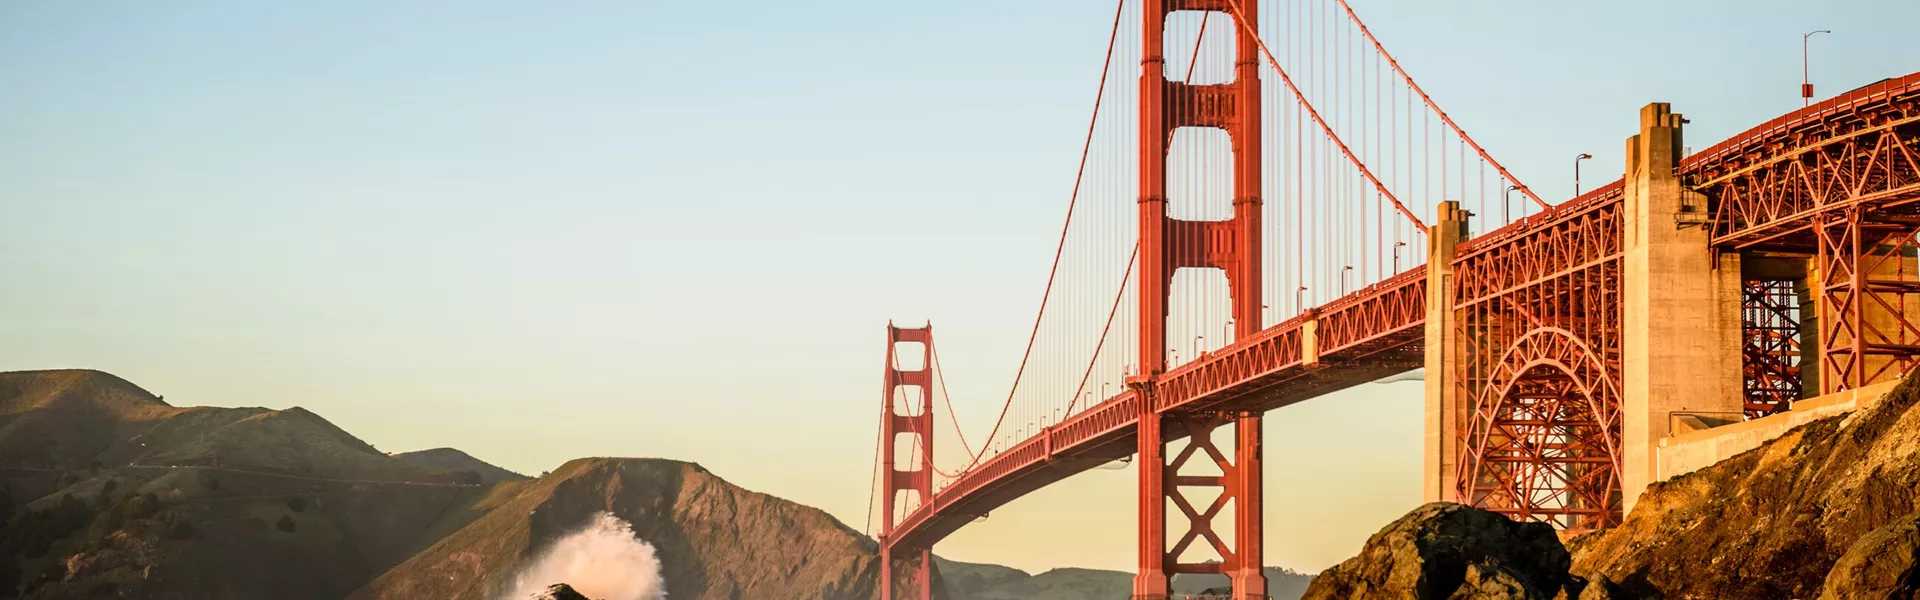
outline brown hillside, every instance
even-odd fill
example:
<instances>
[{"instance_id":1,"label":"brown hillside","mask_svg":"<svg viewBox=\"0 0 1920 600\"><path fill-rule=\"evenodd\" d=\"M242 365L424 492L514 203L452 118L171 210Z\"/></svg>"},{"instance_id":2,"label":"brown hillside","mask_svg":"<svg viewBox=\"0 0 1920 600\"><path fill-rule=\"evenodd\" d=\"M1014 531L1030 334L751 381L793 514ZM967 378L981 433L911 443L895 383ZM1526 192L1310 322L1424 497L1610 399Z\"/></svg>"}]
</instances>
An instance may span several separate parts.
<instances>
[{"instance_id":1,"label":"brown hillside","mask_svg":"<svg viewBox=\"0 0 1920 600\"><path fill-rule=\"evenodd\" d=\"M0 372L0 467L50 469L85 469L126 466L200 466L338 478L395 481L453 481L455 474L436 468L418 466L385 454L315 414L297 407L284 410L251 408L173 407L123 378L92 370Z\"/></svg>"},{"instance_id":2,"label":"brown hillside","mask_svg":"<svg viewBox=\"0 0 1920 600\"><path fill-rule=\"evenodd\" d=\"M478 473L483 483L526 480L528 477L483 461L455 448L437 448L426 450L400 453L392 455L396 459L413 466L436 470L454 472L469 471Z\"/></svg>"},{"instance_id":3,"label":"brown hillside","mask_svg":"<svg viewBox=\"0 0 1920 600\"><path fill-rule=\"evenodd\" d=\"M0 373L0 483L4 484L5 527L0 527L0 597L55 599L107 595L144 598L337 600L434 541L429 532L453 529L445 523L478 515L468 508L486 493L483 487L461 484L456 474L415 466L387 455L304 409L173 407L125 380L94 370Z\"/></svg>"},{"instance_id":4,"label":"brown hillside","mask_svg":"<svg viewBox=\"0 0 1920 600\"><path fill-rule=\"evenodd\" d=\"M670 599L711 600L743 598L826 599L867 599L873 597L878 574L873 542L819 510L735 487L694 464L668 460L598 458L573 460L545 478L497 485L491 497L479 503L487 512L351 596L359 600L445 599L492 600L508 586L517 570L553 540L582 526L598 512L607 511L631 523L636 535L657 547Z\"/></svg>"},{"instance_id":5,"label":"brown hillside","mask_svg":"<svg viewBox=\"0 0 1920 600\"><path fill-rule=\"evenodd\" d=\"M215 469L123 467L99 471L28 505L0 539L20 571L28 600L100 597L101 590L112 590L112 596L161 600L337 600L426 545L430 526L469 505L484 493L484 488L448 484L358 483ZM49 547L39 552L23 549L22 525L59 511L63 503L83 507L79 528L63 534ZM128 510L149 493L153 499L151 515ZM33 483L6 476L3 481L15 489Z\"/></svg>"},{"instance_id":6,"label":"brown hillside","mask_svg":"<svg viewBox=\"0 0 1920 600\"><path fill-rule=\"evenodd\" d=\"M85 467L117 441L128 439L156 421L181 413L145 390L121 378L91 370L0 372L0 458L13 466L60 467Z\"/></svg>"}]
</instances>

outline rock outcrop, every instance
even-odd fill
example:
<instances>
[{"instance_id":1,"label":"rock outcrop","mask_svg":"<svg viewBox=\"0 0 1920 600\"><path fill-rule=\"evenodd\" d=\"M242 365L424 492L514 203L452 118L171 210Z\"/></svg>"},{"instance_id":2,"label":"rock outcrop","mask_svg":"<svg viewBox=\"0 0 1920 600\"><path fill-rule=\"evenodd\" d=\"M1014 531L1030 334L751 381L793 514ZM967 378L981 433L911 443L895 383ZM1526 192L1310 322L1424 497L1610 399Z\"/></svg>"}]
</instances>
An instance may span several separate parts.
<instances>
[{"instance_id":1,"label":"rock outcrop","mask_svg":"<svg viewBox=\"0 0 1920 600\"><path fill-rule=\"evenodd\" d=\"M1910 516L1871 532L1854 543L1838 560L1825 579L1821 600L1879 599L1898 598L1907 599L1920 597L1920 572L1916 572L1916 563L1920 561L1920 518Z\"/></svg>"},{"instance_id":2,"label":"rock outcrop","mask_svg":"<svg viewBox=\"0 0 1920 600\"><path fill-rule=\"evenodd\" d=\"M543 592L535 596L530 600L590 600L585 596L576 591L570 585L563 583L552 585Z\"/></svg>"},{"instance_id":3,"label":"rock outcrop","mask_svg":"<svg viewBox=\"0 0 1920 600\"><path fill-rule=\"evenodd\" d=\"M1810 423L1757 448L1712 466L1650 487L1619 527L1574 540L1574 575L1617 582L1635 592L1661 593L1670 598L1908 598L1889 592L1910 584L1920 483L1920 374L1916 372L1873 405L1848 415Z\"/></svg>"},{"instance_id":4,"label":"rock outcrop","mask_svg":"<svg viewBox=\"0 0 1920 600\"><path fill-rule=\"evenodd\" d=\"M1398 599L1441 600L1550 599L1560 592L1568 581L1569 555L1552 528L1543 523L1516 522L1493 512L1451 503L1429 503L1390 524L1368 539L1359 555L1325 571L1314 579L1302 598L1322 600Z\"/></svg>"}]
</instances>

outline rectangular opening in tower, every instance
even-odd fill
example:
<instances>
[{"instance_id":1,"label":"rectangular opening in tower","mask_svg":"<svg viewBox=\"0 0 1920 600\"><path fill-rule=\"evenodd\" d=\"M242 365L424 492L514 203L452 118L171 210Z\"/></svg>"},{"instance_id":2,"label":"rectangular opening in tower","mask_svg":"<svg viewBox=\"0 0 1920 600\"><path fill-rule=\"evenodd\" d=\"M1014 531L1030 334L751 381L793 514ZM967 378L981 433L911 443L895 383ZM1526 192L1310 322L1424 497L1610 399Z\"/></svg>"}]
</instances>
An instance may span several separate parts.
<instances>
[{"instance_id":1,"label":"rectangular opening in tower","mask_svg":"<svg viewBox=\"0 0 1920 600\"><path fill-rule=\"evenodd\" d=\"M1211 11L1197 11L1181 10L1167 14L1164 32L1165 76L1169 81L1201 85L1228 83L1234 81L1234 72L1238 26L1230 13Z\"/></svg>"}]
</instances>

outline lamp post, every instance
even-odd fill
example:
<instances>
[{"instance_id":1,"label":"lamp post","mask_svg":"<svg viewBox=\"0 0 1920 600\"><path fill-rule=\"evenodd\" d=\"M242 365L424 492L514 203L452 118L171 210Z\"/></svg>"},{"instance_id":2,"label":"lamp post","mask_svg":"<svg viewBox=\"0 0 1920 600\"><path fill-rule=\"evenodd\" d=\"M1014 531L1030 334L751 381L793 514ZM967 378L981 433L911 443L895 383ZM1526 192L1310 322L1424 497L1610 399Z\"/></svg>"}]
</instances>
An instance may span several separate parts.
<instances>
[{"instance_id":1,"label":"lamp post","mask_svg":"<svg viewBox=\"0 0 1920 600\"><path fill-rule=\"evenodd\" d=\"M1811 98L1813 97L1813 87L1810 82L1809 74L1808 47L1809 40L1812 35L1824 33L1831 33L1831 31L1822 29L1809 32L1803 35L1803 83L1801 87L1801 94L1803 98L1803 107L1809 106Z\"/></svg>"},{"instance_id":2,"label":"lamp post","mask_svg":"<svg viewBox=\"0 0 1920 600\"><path fill-rule=\"evenodd\" d=\"M1399 273L1398 265L1400 257L1400 249L1407 244L1404 242L1396 242L1393 247L1393 270L1395 274Z\"/></svg>"},{"instance_id":3,"label":"lamp post","mask_svg":"<svg viewBox=\"0 0 1920 600\"><path fill-rule=\"evenodd\" d=\"M1582 153L1576 157L1574 165L1574 171L1575 178L1574 182L1576 190L1575 195L1576 198L1580 196L1581 189L1580 176L1580 161L1593 158L1591 154Z\"/></svg>"},{"instance_id":4,"label":"lamp post","mask_svg":"<svg viewBox=\"0 0 1920 600\"><path fill-rule=\"evenodd\" d=\"M1348 275L1352 272L1353 268L1351 265L1345 265L1341 273L1341 296L1344 297L1348 292Z\"/></svg>"},{"instance_id":5,"label":"lamp post","mask_svg":"<svg viewBox=\"0 0 1920 600\"><path fill-rule=\"evenodd\" d=\"M1304 292L1309 289L1304 285L1299 287L1296 293L1296 303L1298 312L1304 313L1305 306L1304 305Z\"/></svg>"},{"instance_id":6,"label":"lamp post","mask_svg":"<svg viewBox=\"0 0 1920 600\"><path fill-rule=\"evenodd\" d=\"M1508 185L1503 195L1503 220L1508 223L1512 222L1510 211L1511 203L1511 192L1518 190L1518 186Z\"/></svg>"}]
</instances>

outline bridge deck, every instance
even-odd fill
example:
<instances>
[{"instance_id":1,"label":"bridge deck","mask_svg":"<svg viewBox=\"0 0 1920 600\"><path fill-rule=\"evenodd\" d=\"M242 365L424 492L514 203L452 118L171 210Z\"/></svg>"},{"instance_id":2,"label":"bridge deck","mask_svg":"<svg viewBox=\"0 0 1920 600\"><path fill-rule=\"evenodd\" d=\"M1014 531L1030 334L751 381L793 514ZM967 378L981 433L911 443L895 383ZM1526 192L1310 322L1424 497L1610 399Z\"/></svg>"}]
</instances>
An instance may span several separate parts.
<instances>
[{"instance_id":1,"label":"bridge deck","mask_svg":"<svg viewBox=\"0 0 1920 600\"><path fill-rule=\"evenodd\" d=\"M1154 383L1154 412L1235 411L1263 412L1421 367L1423 356L1425 270L1417 268L1355 292L1316 310L1317 320L1298 316L1166 373ZM940 491L896 526L895 548L924 548L994 509L1035 490L1098 466L1128 457L1137 451L1136 425L1144 409L1139 391L1128 389L983 462ZM1316 321L1319 363L1303 364L1301 334L1308 321Z\"/></svg>"}]
</instances>

